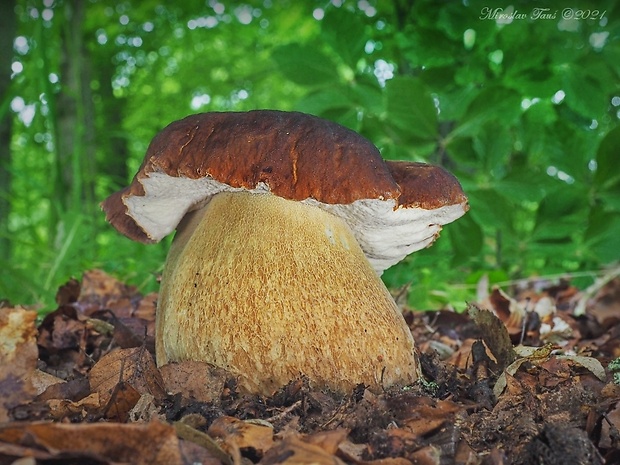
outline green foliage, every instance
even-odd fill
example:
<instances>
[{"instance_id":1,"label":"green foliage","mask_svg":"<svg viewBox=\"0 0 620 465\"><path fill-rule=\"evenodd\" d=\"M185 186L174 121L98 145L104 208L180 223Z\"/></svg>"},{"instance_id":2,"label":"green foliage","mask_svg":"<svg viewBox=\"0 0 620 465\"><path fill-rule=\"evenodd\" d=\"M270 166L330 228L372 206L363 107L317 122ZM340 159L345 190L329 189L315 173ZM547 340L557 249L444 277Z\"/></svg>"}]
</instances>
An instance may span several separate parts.
<instances>
[{"instance_id":1,"label":"green foliage","mask_svg":"<svg viewBox=\"0 0 620 465\"><path fill-rule=\"evenodd\" d=\"M460 304L471 295L475 279L486 273L494 282L530 275L593 271L620 258L617 200L618 162L618 101L618 63L613 61L618 52L619 22L612 22L611 8L605 21L564 21L558 11L556 20L515 20L508 24L478 19L484 5L467 7L453 4L434 9L423 1L408 9L395 1L393 11L382 11L383 16L373 24L385 23L386 27L373 27L363 12L350 10L348 24L365 25L369 43L381 44L354 64L329 41L323 44L321 61L333 68L348 63L354 75L348 79L334 79L328 90L322 89L323 79L304 85L307 93L300 105L350 125L377 143L387 158L435 161L443 164L457 174L470 198L471 210L468 216L445 228L444 239L385 273L384 279L394 287L412 281L411 304L422 308L444 303ZM395 76L379 86L379 105L364 105L348 96L377 69L378 59L392 64ZM345 28L343 21L322 21L320 37L334 37ZM311 40L286 47L314 47L316 38ZM277 60L281 72L290 77L284 59ZM470 283L467 292L446 283ZM519 11L532 10L525 2ZM350 115L354 111L358 118L352 124ZM604 46L596 40L607 36Z\"/></svg>"},{"instance_id":2,"label":"green foliage","mask_svg":"<svg viewBox=\"0 0 620 465\"><path fill-rule=\"evenodd\" d=\"M554 19L533 19L534 4L522 0L504 8L503 13L526 13L526 19L484 18L484 2L445 2L440 5L430 0L370 2L344 1L341 7L312 1L234 2L182 2L172 6L153 1L88 2L80 32L84 45L82 60L90 75L90 96L94 106L94 121L78 120L74 131L83 148L67 160L57 150L62 127L56 103L66 89L68 77L62 74L64 30L70 26L66 0L53 3L53 20L32 16L32 8L44 9L22 0L18 8L20 35L28 39L29 51L15 53L24 70L13 77L12 95L2 97L3 108L18 95L37 112L29 125L15 115L11 187L1 187L13 206L8 222L12 242L11 259L0 282L0 295L22 302L51 302L50 293L68 277L96 265L149 290L156 288L156 276L165 257L166 244L145 247L120 237L106 225L93 200L82 206L74 198L92 183L92 198L99 200L129 181L153 135L166 124L191 112L273 108L304 111L343 123L375 142L386 158L434 162L445 166L459 178L470 200L470 213L446 228L436 245L410 257L383 275L392 288L412 283L410 304L415 308L435 308L446 303L463 309L484 274L494 283L534 275L593 272L620 260L620 171L618 167L620 140L620 24L615 1L598 2L598 19L564 19L558 6L536 1L536 8L548 8ZM97 167L94 180L83 167L92 162ZM64 171L73 170L70 185L62 185ZM94 147L94 160L87 160L87 147ZM95 133L94 143L85 136L91 128ZM68 191L74 201L59 202ZM50 82L50 73L59 76L59 83Z\"/></svg>"},{"instance_id":3,"label":"green foliage","mask_svg":"<svg viewBox=\"0 0 620 465\"><path fill-rule=\"evenodd\" d=\"M613 378L613 382L618 385L620 385L620 358L617 358L609 362L608 367L608 371L612 374Z\"/></svg>"}]
</instances>

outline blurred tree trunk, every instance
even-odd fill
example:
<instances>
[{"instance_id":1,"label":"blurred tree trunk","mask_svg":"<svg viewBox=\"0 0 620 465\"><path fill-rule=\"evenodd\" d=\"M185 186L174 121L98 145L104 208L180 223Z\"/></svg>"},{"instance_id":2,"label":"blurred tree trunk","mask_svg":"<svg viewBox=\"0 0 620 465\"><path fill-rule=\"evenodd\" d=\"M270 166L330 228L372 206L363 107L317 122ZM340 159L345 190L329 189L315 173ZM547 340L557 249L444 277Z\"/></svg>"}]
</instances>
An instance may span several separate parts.
<instances>
[{"instance_id":1,"label":"blurred tree trunk","mask_svg":"<svg viewBox=\"0 0 620 465\"><path fill-rule=\"evenodd\" d=\"M129 179L127 163L129 156L128 140L122 125L124 118L125 98L119 98L114 95L112 83L116 69L112 62L113 58L108 49L102 48L102 53L95 57L95 67L100 84L99 89L100 97L99 101L100 117L99 125L101 129L97 141L97 146L103 154L99 161L99 171L112 181L112 188L116 189L126 185Z\"/></svg>"},{"instance_id":2,"label":"blurred tree trunk","mask_svg":"<svg viewBox=\"0 0 620 465\"><path fill-rule=\"evenodd\" d=\"M8 92L11 81L11 66L13 58L13 42L15 37L17 25L17 18L14 12L15 0L5 0L3 4L4 13L0 15L0 50L4 51L0 56L0 101L2 105L0 112L0 262L7 262L10 257L10 245L8 235L8 221L10 210L10 201L9 201L11 181L10 167L11 163L12 114L8 105Z\"/></svg>"},{"instance_id":3,"label":"blurred tree trunk","mask_svg":"<svg viewBox=\"0 0 620 465\"><path fill-rule=\"evenodd\" d=\"M83 28L86 3L81 0L70 0L64 4L65 24L62 31L61 68L62 90L57 99L58 142L58 153L60 170L58 180L58 193L63 193L65 210L78 211L86 214L91 213L95 203L94 189L96 172L95 161L95 149L94 110L91 87L91 62L83 41Z\"/></svg>"}]
</instances>

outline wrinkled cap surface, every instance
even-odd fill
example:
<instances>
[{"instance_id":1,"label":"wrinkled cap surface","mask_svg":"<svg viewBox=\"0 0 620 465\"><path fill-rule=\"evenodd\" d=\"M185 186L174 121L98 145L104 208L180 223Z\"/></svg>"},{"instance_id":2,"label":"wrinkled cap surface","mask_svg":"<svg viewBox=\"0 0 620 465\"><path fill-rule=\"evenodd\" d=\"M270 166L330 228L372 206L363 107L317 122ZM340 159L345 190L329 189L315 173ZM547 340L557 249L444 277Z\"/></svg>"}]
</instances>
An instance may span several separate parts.
<instances>
[{"instance_id":1,"label":"wrinkled cap surface","mask_svg":"<svg viewBox=\"0 0 620 465\"><path fill-rule=\"evenodd\" d=\"M267 110L257 110L243 113L207 113L192 115L168 125L152 140L140 169L129 186L113 194L102 203L108 222L131 239L147 243L159 241L173 231L186 213L201 207L219 192L249 191L258 194L270 194L316 206L341 217L351 228L375 270L380 273L412 252L430 245L444 225L463 215L467 209L467 200L456 178L442 168L419 163L384 161L376 147L360 135L338 124L302 113Z\"/></svg>"}]
</instances>

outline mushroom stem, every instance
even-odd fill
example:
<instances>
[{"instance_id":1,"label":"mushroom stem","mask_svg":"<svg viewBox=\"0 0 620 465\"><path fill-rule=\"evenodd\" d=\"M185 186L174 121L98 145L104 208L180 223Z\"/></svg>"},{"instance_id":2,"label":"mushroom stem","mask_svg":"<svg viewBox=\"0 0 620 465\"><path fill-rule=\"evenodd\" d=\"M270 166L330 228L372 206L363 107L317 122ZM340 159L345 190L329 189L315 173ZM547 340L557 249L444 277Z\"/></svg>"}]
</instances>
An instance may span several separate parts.
<instances>
[{"instance_id":1,"label":"mushroom stem","mask_svg":"<svg viewBox=\"0 0 620 465\"><path fill-rule=\"evenodd\" d=\"M172 361L201 360L226 369L239 376L239 385L250 391L267 394L302 374L307 375L315 387L325 387L345 392L361 382L376 390L394 384L409 384L417 378L417 365L414 353L414 341L401 313L382 281L373 270L349 228L341 219L314 206L288 200L266 193L233 192L216 194L204 207L187 215L179 227L168 256L162 281L157 316L157 359L159 366Z\"/></svg>"}]
</instances>

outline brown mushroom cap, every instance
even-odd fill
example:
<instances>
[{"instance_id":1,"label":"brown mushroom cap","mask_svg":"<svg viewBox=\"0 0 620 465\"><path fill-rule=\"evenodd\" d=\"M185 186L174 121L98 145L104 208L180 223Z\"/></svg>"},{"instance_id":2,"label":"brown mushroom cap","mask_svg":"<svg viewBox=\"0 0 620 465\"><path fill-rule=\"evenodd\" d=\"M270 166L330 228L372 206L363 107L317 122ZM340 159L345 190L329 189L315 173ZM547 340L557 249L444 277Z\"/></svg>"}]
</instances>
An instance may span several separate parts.
<instances>
[{"instance_id":1,"label":"brown mushroom cap","mask_svg":"<svg viewBox=\"0 0 620 465\"><path fill-rule=\"evenodd\" d=\"M372 265L378 273L401 260L408 254L433 243L443 225L463 215L467 209L467 200L456 178L440 167L416 163L384 161L374 145L353 131L334 123L304 113L257 110L243 113L206 113L189 116L167 126L152 141L141 166L130 186L111 195L102 204L107 220L117 229L131 239L143 242L157 242L174 230L186 213L201 207L214 195L220 192L246 191L272 194L290 200L302 201L342 217L351 228Z\"/></svg>"}]
</instances>

